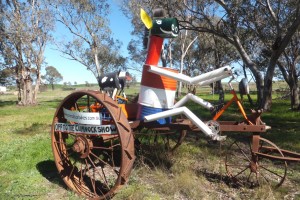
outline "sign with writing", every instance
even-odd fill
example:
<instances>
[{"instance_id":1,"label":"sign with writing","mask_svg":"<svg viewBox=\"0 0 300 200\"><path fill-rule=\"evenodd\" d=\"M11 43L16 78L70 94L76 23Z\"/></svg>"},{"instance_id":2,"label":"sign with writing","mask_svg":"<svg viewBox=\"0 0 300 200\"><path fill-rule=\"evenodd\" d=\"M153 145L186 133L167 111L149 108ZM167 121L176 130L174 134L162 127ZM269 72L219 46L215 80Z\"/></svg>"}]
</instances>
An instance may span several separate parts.
<instances>
[{"instance_id":1,"label":"sign with writing","mask_svg":"<svg viewBox=\"0 0 300 200\"><path fill-rule=\"evenodd\" d=\"M73 111L63 108L64 115L65 119L69 120L70 121L82 124L99 125L103 124L102 123L102 120L101 113L97 112L79 112Z\"/></svg>"},{"instance_id":2,"label":"sign with writing","mask_svg":"<svg viewBox=\"0 0 300 200\"><path fill-rule=\"evenodd\" d=\"M76 124L58 123L56 123L55 126L55 131L58 131L70 133L75 133L94 134L100 134L98 135L105 134L117 134L117 130L115 125L94 125Z\"/></svg>"}]
</instances>

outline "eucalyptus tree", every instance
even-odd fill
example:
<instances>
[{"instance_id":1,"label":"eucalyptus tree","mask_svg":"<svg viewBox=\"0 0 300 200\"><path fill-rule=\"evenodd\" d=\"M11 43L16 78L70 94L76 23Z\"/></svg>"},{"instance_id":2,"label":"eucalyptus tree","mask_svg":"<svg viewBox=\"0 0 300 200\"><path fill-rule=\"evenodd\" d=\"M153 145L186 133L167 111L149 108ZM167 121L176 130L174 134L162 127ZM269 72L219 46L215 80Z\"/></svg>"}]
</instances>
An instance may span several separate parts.
<instances>
[{"instance_id":1,"label":"eucalyptus tree","mask_svg":"<svg viewBox=\"0 0 300 200\"><path fill-rule=\"evenodd\" d=\"M299 26L300 22L299 1L295 0L288 1L278 0L270 2L269 0L245 1L240 0L230 1L219 0L209 1L188 0L177 2L180 6L174 5L179 8L183 4L185 9L177 10L177 14L181 17L186 24L185 28L201 32L210 33L222 38L235 47L244 63L252 72L255 78L258 92L258 98L259 107L270 110L272 101L271 95L272 89L272 81L275 67L279 58L290 41L293 35ZM261 56L263 49L271 53L266 66L262 66L266 69L264 79L260 71L261 63L256 63L257 58ZM192 22L189 21L192 17ZM187 16L189 20L186 20ZM215 20L217 18L220 20Z\"/></svg>"},{"instance_id":2,"label":"eucalyptus tree","mask_svg":"<svg viewBox=\"0 0 300 200\"><path fill-rule=\"evenodd\" d=\"M45 68L46 72L47 73L43 76L41 77L43 78L52 86L52 90L54 90L54 84L59 82L63 80L63 76L58 72L56 68L52 66L49 66Z\"/></svg>"},{"instance_id":3,"label":"eucalyptus tree","mask_svg":"<svg viewBox=\"0 0 300 200\"><path fill-rule=\"evenodd\" d=\"M41 72L44 62L44 51L47 43L50 37L49 33L53 26L52 16L44 1L34 1L36 0L29 1L10 0L6 1L2 1L1 18L1 22L3 25L0 31L1 39L1 55L0 63L3 68L14 70L14 76L18 90L18 104L23 105L37 104L37 95L39 88L41 77Z\"/></svg>"},{"instance_id":4,"label":"eucalyptus tree","mask_svg":"<svg viewBox=\"0 0 300 200\"><path fill-rule=\"evenodd\" d=\"M278 60L277 64L281 72L282 76L288 85L289 86L290 94L290 105L291 109L295 110L296 109L300 110L300 87L299 83L300 71L300 33L298 29L296 33L293 37L287 48L285 50L282 55Z\"/></svg>"},{"instance_id":5,"label":"eucalyptus tree","mask_svg":"<svg viewBox=\"0 0 300 200\"><path fill-rule=\"evenodd\" d=\"M145 1L131 0L124 0L122 3L121 8L125 16L129 18L131 21L132 26L133 30L132 30L131 34L133 37L129 42L127 49L129 53L129 57L132 62L134 67L131 68L131 69L141 73L143 68L141 66L144 61L145 61L146 57L147 48L148 40L148 36L149 32L145 27L143 23L141 23L140 16L140 8L141 8L145 9L148 14L150 14L153 8L150 1L149 0L149 4L145 3Z\"/></svg>"},{"instance_id":6,"label":"eucalyptus tree","mask_svg":"<svg viewBox=\"0 0 300 200\"><path fill-rule=\"evenodd\" d=\"M120 66L124 67L126 59L119 54L121 44L119 41L115 41L111 36L111 31L109 27L109 23L108 16L110 12L110 6L106 0L57 0L55 1L49 1L50 4L55 11L57 20L61 23L68 32L69 36L60 41L58 46L60 51L70 60L74 60L80 63L93 73L96 78L100 76L103 73L107 71L113 70Z\"/></svg>"}]
</instances>

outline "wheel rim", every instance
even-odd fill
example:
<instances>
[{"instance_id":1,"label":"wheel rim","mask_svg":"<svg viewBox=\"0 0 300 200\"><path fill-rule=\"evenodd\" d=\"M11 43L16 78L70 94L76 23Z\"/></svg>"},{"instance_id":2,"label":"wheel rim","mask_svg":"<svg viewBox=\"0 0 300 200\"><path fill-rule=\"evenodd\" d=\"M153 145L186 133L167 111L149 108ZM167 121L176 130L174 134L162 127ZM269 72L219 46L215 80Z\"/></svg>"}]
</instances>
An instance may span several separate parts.
<instances>
[{"instance_id":1,"label":"wheel rim","mask_svg":"<svg viewBox=\"0 0 300 200\"><path fill-rule=\"evenodd\" d=\"M269 141L263 138L260 138L258 152L263 154L263 156L252 151L252 147L249 139L247 143L235 141L231 144L226 155L225 162L225 166L227 173L232 179L234 182L240 186L245 186L252 187L266 185L270 185L274 187L279 187L283 182L285 180L287 168L287 163L283 160L275 159L271 159L275 157L281 158L285 157L284 156L281 151L276 145Z\"/></svg>"},{"instance_id":2,"label":"wheel rim","mask_svg":"<svg viewBox=\"0 0 300 200\"><path fill-rule=\"evenodd\" d=\"M116 192L118 188L126 182L131 171L134 159L134 148L133 139L130 127L126 118L116 103L110 98L103 94L93 91L79 91L72 94L65 98L57 110L52 125L52 148L56 165L59 172L67 186L78 194L86 196L90 198L103 199L110 198ZM83 125L77 122L76 123L65 118L64 113L64 109L71 110L76 113L81 112L98 112L100 115L105 110L107 119L102 121L102 126L105 122L108 127L115 127L115 134L96 134L92 133L86 134L83 130L88 131L90 126ZM66 124L70 126L82 127L82 133L62 130L58 130L59 124ZM92 109L92 105L97 105L100 110L96 111ZM91 128L90 130L97 130Z\"/></svg>"},{"instance_id":3,"label":"wheel rim","mask_svg":"<svg viewBox=\"0 0 300 200\"><path fill-rule=\"evenodd\" d=\"M259 155L257 155L259 167L259 178L260 184L269 184L273 186L274 187L279 187L284 181L286 177L287 167L287 162L283 160L276 159L272 159L272 157L274 157L283 158L284 156L280 149L273 143L270 141L264 138L260 138L259 153L265 154L263 155L265 156Z\"/></svg>"}]
</instances>

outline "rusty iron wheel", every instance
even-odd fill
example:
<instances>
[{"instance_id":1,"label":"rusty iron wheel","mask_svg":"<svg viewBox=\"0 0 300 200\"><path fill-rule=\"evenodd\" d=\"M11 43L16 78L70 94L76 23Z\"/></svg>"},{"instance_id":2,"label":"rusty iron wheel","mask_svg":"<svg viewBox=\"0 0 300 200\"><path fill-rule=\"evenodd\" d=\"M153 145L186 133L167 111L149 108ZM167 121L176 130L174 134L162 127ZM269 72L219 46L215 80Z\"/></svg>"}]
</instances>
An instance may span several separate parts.
<instances>
[{"instance_id":1,"label":"rusty iron wheel","mask_svg":"<svg viewBox=\"0 0 300 200\"><path fill-rule=\"evenodd\" d=\"M137 148L143 148L143 146L146 146L152 148L156 148L167 151L168 152L172 152L176 150L182 143L188 131L184 130L169 130L157 129L153 128L151 129L147 129L134 133L136 142L135 141L136 147Z\"/></svg>"},{"instance_id":2,"label":"rusty iron wheel","mask_svg":"<svg viewBox=\"0 0 300 200\"><path fill-rule=\"evenodd\" d=\"M254 187L258 186L262 186L266 184L271 186L275 188L280 186L284 181L286 177L287 167L287 163L284 159L284 156L280 149L273 143L266 139L260 137L258 143L258 152L253 152L252 145L249 140L246 142L234 141L230 146L227 152L225 160L225 166L227 173L232 180L234 184L238 184L238 186Z\"/></svg>"},{"instance_id":3,"label":"rusty iron wheel","mask_svg":"<svg viewBox=\"0 0 300 200\"><path fill-rule=\"evenodd\" d=\"M91 199L109 199L121 186L125 184L129 176L135 159L134 150L134 140L130 126L125 116L119 107L111 98L106 95L96 91L85 90L75 92L66 97L62 102L57 109L53 120L51 134L52 144L52 148L56 165L59 173L68 187L77 193ZM74 112L99 112L100 116L102 111L91 111L91 104L106 109L107 116L110 118L109 125L115 126L116 130L116 134L111 135L91 134L68 131L54 128L58 124L77 125L81 124L70 121L65 118L63 109L71 110Z\"/></svg>"}]
</instances>

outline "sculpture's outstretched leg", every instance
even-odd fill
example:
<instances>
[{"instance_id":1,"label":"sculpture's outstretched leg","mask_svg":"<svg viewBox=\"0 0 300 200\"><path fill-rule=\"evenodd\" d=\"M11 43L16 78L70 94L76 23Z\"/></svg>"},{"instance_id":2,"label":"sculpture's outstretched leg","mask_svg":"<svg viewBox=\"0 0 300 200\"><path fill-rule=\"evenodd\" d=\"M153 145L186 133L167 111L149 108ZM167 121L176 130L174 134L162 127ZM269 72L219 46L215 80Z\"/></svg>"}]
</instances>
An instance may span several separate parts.
<instances>
[{"instance_id":1,"label":"sculpture's outstretched leg","mask_svg":"<svg viewBox=\"0 0 300 200\"><path fill-rule=\"evenodd\" d=\"M213 133L211 129L203 122L192 112L187 108L185 107L179 107L181 108L176 108L158 113L150 115L148 115L144 117L146 122L150 121L154 121L161 118L164 118L181 114L183 114L191 120L199 129L213 140L220 141L222 141L226 139L226 136L221 136L215 133Z\"/></svg>"}]
</instances>

